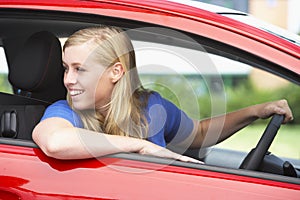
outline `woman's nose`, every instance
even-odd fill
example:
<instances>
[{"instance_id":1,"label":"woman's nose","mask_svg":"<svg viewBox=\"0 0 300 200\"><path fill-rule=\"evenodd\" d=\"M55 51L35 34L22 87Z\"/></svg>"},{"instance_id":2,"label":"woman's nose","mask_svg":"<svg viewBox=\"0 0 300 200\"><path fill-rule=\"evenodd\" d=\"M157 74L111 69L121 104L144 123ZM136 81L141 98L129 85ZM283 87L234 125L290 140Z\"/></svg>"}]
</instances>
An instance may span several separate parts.
<instances>
[{"instance_id":1,"label":"woman's nose","mask_svg":"<svg viewBox=\"0 0 300 200\"><path fill-rule=\"evenodd\" d=\"M71 71L70 69L69 71L65 72L64 77L64 81L66 85L71 84L75 84L77 81L77 77L76 73Z\"/></svg>"}]
</instances>

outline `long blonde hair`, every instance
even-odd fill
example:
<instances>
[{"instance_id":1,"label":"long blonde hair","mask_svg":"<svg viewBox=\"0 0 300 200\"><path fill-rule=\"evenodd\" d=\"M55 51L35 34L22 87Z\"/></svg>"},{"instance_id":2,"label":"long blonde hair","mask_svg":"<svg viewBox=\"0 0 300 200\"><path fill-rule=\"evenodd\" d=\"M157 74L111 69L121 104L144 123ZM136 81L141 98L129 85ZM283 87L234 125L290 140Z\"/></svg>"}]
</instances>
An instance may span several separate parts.
<instances>
[{"instance_id":1,"label":"long blonde hair","mask_svg":"<svg viewBox=\"0 0 300 200\"><path fill-rule=\"evenodd\" d=\"M87 42L91 45L95 47L94 53L96 54L97 61L103 66L109 67L119 61L123 66L125 73L121 79L115 84L110 101L106 106L108 110L106 116L104 116L96 110L87 110L83 111L75 110L80 116L83 122L84 128L95 131L115 135L129 136L139 138L147 138L148 126L147 120L143 111L147 104L147 99L150 93L142 87L136 68L135 53L131 42L129 38L122 29L110 26L100 26L98 27L91 27L77 31L68 38L63 47L63 51L68 47L83 44ZM74 109L69 93L67 99L70 106Z\"/></svg>"}]
</instances>

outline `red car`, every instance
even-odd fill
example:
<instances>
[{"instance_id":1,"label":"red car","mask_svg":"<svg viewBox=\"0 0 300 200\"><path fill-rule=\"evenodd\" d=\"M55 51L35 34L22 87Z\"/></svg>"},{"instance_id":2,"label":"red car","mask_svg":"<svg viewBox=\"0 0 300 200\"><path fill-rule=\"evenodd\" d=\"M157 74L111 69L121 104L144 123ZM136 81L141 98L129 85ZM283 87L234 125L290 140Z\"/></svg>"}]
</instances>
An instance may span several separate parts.
<instances>
[{"instance_id":1,"label":"red car","mask_svg":"<svg viewBox=\"0 0 300 200\"><path fill-rule=\"evenodd\" d=\"M295 119L290 130L300 133L298 114L299 106L297 96L300 92L300 37L280 32L254 21L247 14L235 11L193 2L185 4L169 1L145 1L123 0L118 1L84 0L1 0L0 5L1 74L0 112L1 116L0 133L0 199L10 200L19 199L199 199L300 199L300 180L299 135L292 136L292 144L277 140L284 130L280 128L278 136L273 140L281 123L281 116L275 116L264 133L255 129L252 134L258 134L260 141L251 143L250 139L238 142L245 146L250 145L254 150L246 152L233 145L233 149L223 148L222 144L206 149L190 150L170 149L202 160L206 163L202 165L134 154L122 153L99 158L80 160L59 160L47 157L32 140L31 131L42 115L47 106L58 99L64 99L66 94L62 81L61 52L60 43L73 32L81 28L103 24L118 26L127 31L136 49L138 68L144 86L159 91L164 96L177 104L189 114L195 117L205 117L226 112L230 106L256 103L281 96L289 100ZM271 145L276 143L283 145L273 152ZM289 148L293 150L283 155L278 155ZM259 92L253 94L254 86Z\"/></svg>"}]
</instances>

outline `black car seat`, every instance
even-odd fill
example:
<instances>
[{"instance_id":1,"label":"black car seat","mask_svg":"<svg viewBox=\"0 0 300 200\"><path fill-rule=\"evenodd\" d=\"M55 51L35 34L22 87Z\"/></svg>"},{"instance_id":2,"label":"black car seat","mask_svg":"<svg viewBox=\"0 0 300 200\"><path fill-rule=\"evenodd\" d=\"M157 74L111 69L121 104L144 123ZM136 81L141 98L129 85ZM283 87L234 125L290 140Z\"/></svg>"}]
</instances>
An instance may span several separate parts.
<instances>
[{"instance_id":1,"label":"black car seat","mask_svg":"<svg viewBox=\"0 0 300 200\"><path fill-rule=\"evenodd\" d=\"M66 90L63 84L63 78L62 55L61 46L58 38L51 33L46 31L41 31L31 35L18 50L14 50L15 55L8 60L9 66L9 80L13 88L15 95L1 94L0 99L0 112L1 117L0 130L0 136L9 138L26 139L32 140L31 134L34 127L39 121L46 107L52 103L60 99L65 99L66 95Z\"/></svg>"},{"instance_id":2,"label":"black car seat","mask_svg":"<svg viewBox=\"0 0 300 200\"><path fill-rule=\"evenodd\" d=\"M63 85L63 78L62 55L61 46L59 40L51 32L43 31L31 35L15 57L9 69L9 80L17 94L23 95L51 103L59 99L65 98L66 92L65 88Z\"/></svg>"}]
</instances>

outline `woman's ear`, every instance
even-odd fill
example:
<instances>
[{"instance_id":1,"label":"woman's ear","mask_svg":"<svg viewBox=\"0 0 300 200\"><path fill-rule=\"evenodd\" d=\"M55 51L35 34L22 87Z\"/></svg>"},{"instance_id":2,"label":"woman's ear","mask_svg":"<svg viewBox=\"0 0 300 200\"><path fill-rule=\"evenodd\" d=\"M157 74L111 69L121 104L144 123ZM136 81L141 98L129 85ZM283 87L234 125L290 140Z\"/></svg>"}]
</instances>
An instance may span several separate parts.
<instances>
[{"instance_id":1,"label":"woman's ear","mask_svg":"<svg viewBox=\"0 0 300 200\"><path fill-rule=\"evenodd\" d=\"M123 76L125 71L124 72L124 68L123 65L119 62L115 63L111 68L111 79L113 83L115 83L119 81L122 77Z\"/></svg>"}]
</instances>

